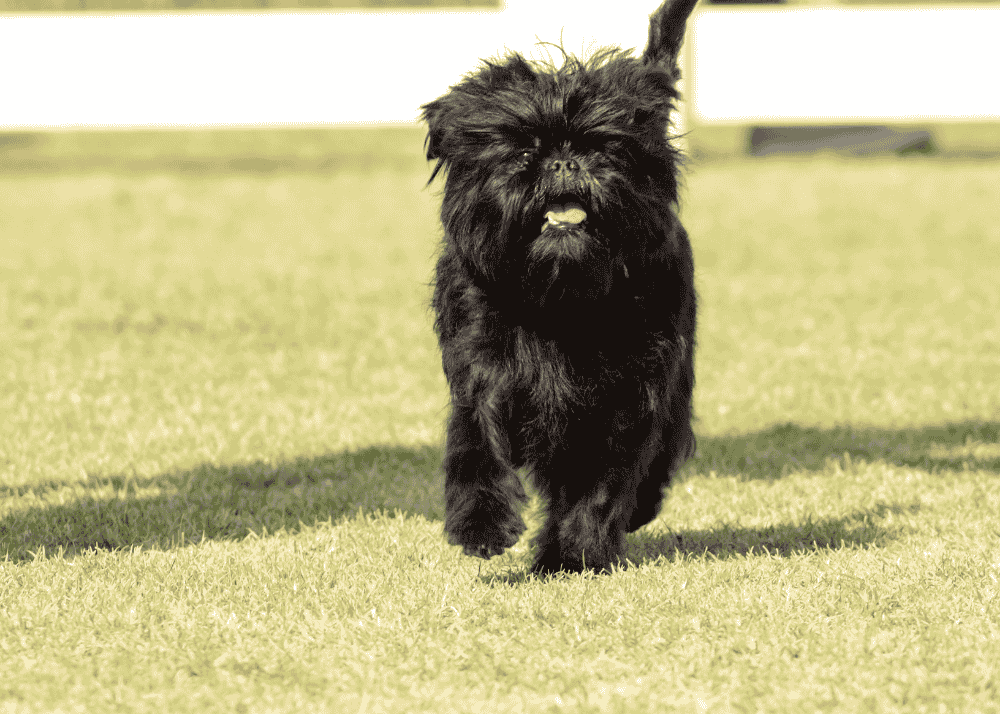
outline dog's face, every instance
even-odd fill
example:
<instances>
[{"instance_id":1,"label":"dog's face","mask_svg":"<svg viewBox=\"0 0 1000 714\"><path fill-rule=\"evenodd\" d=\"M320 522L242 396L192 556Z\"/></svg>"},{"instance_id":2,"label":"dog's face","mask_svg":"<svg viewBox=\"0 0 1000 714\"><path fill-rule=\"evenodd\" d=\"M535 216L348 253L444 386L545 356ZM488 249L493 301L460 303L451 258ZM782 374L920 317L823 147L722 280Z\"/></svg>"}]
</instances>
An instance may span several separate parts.
<instances>
[{"instance_id":1,"label":"dog's face","mask_svg":"<svg viewBox=\"0 0 1000 714\"><path fill-rule=\"evenodd\" d=\"M662 223L676 200L676 153L668 141L667 133L678 77L676 58L685 19L694 3L684 0L676 8L666 3L651 19L649 46L639 59L615 49L601 51L585 61L566 55L561 66L527 61L517 53L497 62L489 62L438 99L422 107L428 124L427 157L438 160L433 175L442 170L447 174L442 215L448 238L485 283L497 283L509 289L519 288L527 301L543 307L566 299L599 299L653 247L647 243L668 233Z\"/></svg>"}]
</instances>

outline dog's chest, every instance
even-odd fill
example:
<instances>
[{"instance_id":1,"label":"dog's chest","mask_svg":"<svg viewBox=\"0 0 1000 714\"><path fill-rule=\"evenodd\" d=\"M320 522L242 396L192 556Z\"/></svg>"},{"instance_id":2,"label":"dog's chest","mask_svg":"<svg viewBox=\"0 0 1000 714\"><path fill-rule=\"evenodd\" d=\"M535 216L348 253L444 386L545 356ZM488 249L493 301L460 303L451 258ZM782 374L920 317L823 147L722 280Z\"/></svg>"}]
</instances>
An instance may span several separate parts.
<instances>
[{"instance_id":1,"label":"dog's chest","mask_svg":"<svg viewBox=\"0 0 1000 714\"><path fill-rule=\"evenodd\" d=\"M642 376L634 367L643 360L642 353L648 349L640 340L568 340L546 339L522 328L515 328L506 346L505 362L516 390L529 405L542 411L563 410L572 407L588 411L599 407L611 394L631 391L642 382Z\"/></svg>"}]
</instances>

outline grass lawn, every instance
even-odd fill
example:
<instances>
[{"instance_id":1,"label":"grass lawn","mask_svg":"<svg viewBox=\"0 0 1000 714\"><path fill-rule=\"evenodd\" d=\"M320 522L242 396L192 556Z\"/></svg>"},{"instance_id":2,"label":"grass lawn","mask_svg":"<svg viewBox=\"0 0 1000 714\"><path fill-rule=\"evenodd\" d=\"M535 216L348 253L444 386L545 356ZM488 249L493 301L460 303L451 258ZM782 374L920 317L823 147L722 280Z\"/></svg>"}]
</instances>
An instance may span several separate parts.
<instances>
[{"instance_id":1,"label":"grass lawn","mask_svg":"<svg viewBox=\"0 0 1000 714\"><path fill-rule=\"evenodd\" d=\"M629 566L610 575L530 576L527 540L491 562L466 558L443 541L440 461L447 397L427 305L438 232L435 191L422 189L429 171L416 152L379 139L359 158L365 133L339 134L345 162L311 159L308 146L252 172L226 161L150 164L71 161L71 171L19 144L27 170L0 172L0 711L301 712L773 711L1000 712L1000 204L995 200L1000 164L923 159L737 161L690 166L683 213L695 247L701 303L696 396L698 451L668 495L661 518L629 538Z\"/></svg>"}]
</instances>

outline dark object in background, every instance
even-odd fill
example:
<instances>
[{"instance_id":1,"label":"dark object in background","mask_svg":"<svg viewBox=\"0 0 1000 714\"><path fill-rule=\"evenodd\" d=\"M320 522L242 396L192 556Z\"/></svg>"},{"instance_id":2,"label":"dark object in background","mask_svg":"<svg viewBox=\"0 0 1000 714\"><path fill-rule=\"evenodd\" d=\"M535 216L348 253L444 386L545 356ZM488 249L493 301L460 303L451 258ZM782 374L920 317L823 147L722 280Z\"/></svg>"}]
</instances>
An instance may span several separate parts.
<instances>
[{"instance_id":1,"label":"dark object in background","mask_svg":"<svg viewBox=\"0 0 1000 714\"><path fill-rule=\"evenodd\" d=\"M862 125L858 126L802 126L780 127L756 127L750 132L749 153L755 156L830 150L859 155L886 153L933 153L935 149L931 133L925 130L898 130L887 126Z\"/></svg>"},{"instance_id":2,"label":"dark object in background","mask_svg":"<svg viewBox=\"0 0 1000 714\"><path fill-rule=\"evenodd\" d=\"M677 56L694 0L669 0L650 18L649 43L639 59L617 49L602 49L586 60L563 53L563 66L527 61L517 53L488 63L422 109L428 127L427 156L446 177L441 215L446 237L437 267L433 307L452 404L444 463L446 478L446 534L469 555L489 558L514 545L526 527L517 509L526 494L515 470L524 466L549 507L547 519L536 539L535 571L607 569L624 557L625 535L653 519L659 511L663 488L696 447L690 424L696 306L691 248L676 213L679 154L667 137L670 112L677 97Z\"/></svg>"}]
</instances>

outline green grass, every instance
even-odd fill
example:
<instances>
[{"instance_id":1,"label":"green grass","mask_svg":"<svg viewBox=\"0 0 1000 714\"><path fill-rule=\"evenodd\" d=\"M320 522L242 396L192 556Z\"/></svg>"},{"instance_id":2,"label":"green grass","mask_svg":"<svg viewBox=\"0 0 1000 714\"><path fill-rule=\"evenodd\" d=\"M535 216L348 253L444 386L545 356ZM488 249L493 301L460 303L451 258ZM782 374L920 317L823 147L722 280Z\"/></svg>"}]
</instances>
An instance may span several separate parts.
<instances>
[{"instance_id":1,"label":"green grass","mask_svg":"<svg viewBox=\"0 0 1000 714\"><path fill-rule=\"evenodd\" d=\"M420 154L362 133L339 134L346 147L276 149L267 173L240 171L230 148L203 147L201 163L113 170L78 151L67 173L32 147L18 149L30 171L0 176L0 711L394 712L493 711L1000 711L1000 287L1000 209L994 200L997 163L950 163L925 159L765 161L695 164L687 175L684 217L695 245L701 303L696 400L699 451L669 494L661 518L629 539L629 566L610 575L528 576L528 541L490 562L468 559L443 542L440 460L447 402L426 300L439 227ZM367 140L377 154L368 161L350 147ZM153 137L148 155L170 153Z\"/></svg>"}]
</instances>

